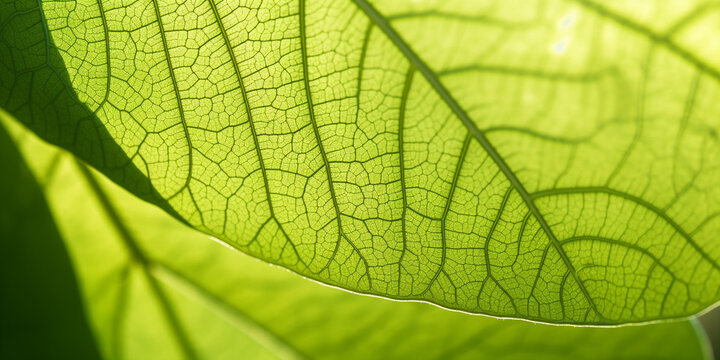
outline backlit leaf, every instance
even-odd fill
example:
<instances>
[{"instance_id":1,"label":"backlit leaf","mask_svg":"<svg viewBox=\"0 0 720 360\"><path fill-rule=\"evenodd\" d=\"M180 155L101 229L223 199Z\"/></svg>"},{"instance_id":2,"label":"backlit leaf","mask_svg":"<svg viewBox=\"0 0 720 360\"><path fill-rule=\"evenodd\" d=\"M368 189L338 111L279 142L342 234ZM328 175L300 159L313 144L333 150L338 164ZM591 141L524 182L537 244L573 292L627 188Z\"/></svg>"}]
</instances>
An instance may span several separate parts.
<instances>
[{"instance_id":1,"label":"backlit leaf","mask_svg":"<svg viewBox=\"0 0 720 360\"><path fill-rule=\"evenodd\" d=\"M399 1L335 0L251 1L209 0L57 1L3 0L0 16L0 105L44 138L71 150L126 188L195 227L251 255L288 268L310 278L358 292L394 298L420 300L463 311L560 323L612 324L682 317L697 313L720 299L720 165L719 8L714 1Z\"/></svg>"},{"instance_id":2,"label":"backlit leaf","mask_svg":"<svg viewBox=\"0 0 720 360\"><path fill-rule=\"evenodd\" d=\"M41 186L42 190L26 177L8 177L13 189L22 194L34 193L37 198L47 197L49 207L35 207L35 216L18 213L3 214L3 219L32 225L32 219L55 218L60 234L57 239L67 247L77 274L84 303L98 344L105 359L261 359L270 358L355 359L382 358L401 359L707 359L707 342L695 320L618 328L562 327L468 315L444 310L426 304L394 302L351 294L307 281L294 274L244 256L179 223L155 207L137 199L65 153L60 153L13 124L7 123L16 141L0 148L0 158L22 162L16 151L6 151L17 144ZM32 231L30 226L2 243L43 243L53 239ZM71 355L66 348L53 348L47 358L64 358ZM3 339L34 338L25 334L4 335ZM55 247L45 247L47 259L58 253ZM45 279L56 280L59 273L45 273ZM0 126L0 137L5 141L4 127ZM51 288L33 282L40 290Z\"/></svg>"}]
</instances>

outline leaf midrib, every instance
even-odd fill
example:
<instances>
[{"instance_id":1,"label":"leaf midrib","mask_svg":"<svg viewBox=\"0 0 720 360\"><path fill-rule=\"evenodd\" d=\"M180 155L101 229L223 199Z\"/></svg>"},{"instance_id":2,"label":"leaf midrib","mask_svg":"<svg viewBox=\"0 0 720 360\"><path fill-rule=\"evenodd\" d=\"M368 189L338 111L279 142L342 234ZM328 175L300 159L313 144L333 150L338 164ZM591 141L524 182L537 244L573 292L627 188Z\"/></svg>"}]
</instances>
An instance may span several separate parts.
<instances>
[{"instance_id":1,"label":"leaf midrib","mask_svg":"<svg viewBox=\"0 0 720 360\"><path fill-rule=\"evenodd\" d=\"M386 35L405 56L423 75L428 82L466 127L492 159L510 182L526 204L535 217L553 246L559 254L593 311L603 320L603 315L598 311L593 299L579 277L569 258L542 215L527 190L487 138L483 132L475 124L464 110L450 94L436 75L410 47L383 16L366 0L352 0Z\"/></svg>"},{"instance_id":2,"label":"leaf midrib","mask_svg":"<svg viewBox=\"0 0 720 360\"><path fill-rule=\"evenodd\" d=\"M190 277L171 266L160 261L153 261L151 270L152 269L153 276L164 277L170 277L173 282L180 282L183 290L188 290L200 300L215 308L219 314L224 315L232 319L226 319L252 327L263 332L259 335L266 339L263 343L270 342L266 348L273 346L280 349L267 349L273 352L281 358L288 356L293 359L309 359L311 358L272 330L256 320L247 313L232 305ZM259 342L262 342L254 336L248 334L248 336Z\"/></svg>"},{"instance_id":3,"label":"leaf midrib","mask_svg":"<svg viewBox=\"0 0 720 360\"><path fill-rule=\"evenodd\" d=\"M75 158L75 164L99 202L101 207L120 236L121 240L130 253L130 259L138 264L146 278L172 330L174 336L186 359L196 359L198 358L195 350L166 294L162 290L159 284L150 271L151 261L142 251L128 228L124 224L119 214L112 205L110 200L88 168L82 163Z\"/></svg>"},{"instance_id":4,"label":"leaf midrib","mask_svg":"<svg viewBox=\"0 0 720 360\"><path fill-rule=\"evenodd\" d=\"M104 213L109 217L114 228L118 232L123 243L130 252L132 260L138 263L145 274L170 324L177 341L187 358L193 359L197 358L195 351L176 314L167 297L161 289L153 269L158 268L189 284L195 292L216 306L223 306L233 311L232 315L240 317L262 329L276 342L282 345L298 358L307 358L299 350L279 336L238 309L226 303L204 287L176 271L171 267L147 256L139 245L130 231L124 224L123 220L94 176L85 164L75 158L75 164L93 193L98 200Z\"/></svg>"}]
</instances>

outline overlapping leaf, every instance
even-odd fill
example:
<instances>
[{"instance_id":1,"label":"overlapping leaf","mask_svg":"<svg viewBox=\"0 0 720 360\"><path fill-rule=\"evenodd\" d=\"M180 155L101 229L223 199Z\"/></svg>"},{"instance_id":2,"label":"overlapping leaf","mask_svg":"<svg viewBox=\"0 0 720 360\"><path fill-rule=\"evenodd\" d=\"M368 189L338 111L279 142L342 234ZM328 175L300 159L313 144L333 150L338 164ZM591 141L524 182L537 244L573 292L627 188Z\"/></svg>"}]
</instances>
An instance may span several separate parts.
<instances>
[{"instance_id":1,"label":"overlapping leaf","mask_svg":"<svg viewBox=\"0 0 720 360\"><path fill-rule=\"evenodd\" d=\"M291 1L245 2L206 0L56 1L22 1L3 2L0 23L0 104L43 137L73 151L134 193L158 204L181 219L247 253L321 281L356 291L400 299L424 300L463 311L564 323L609 324L681 317L696 313L720 299L720 192L715 179L720 178L718 77L717 8L712 2L468 1L442 2Z\"/></svg>"},{"instance_id":2,"label":"overlapping leaf","mask_svg":"<svg viewBox=\"0 0 720 360\"><path fill-rule=\"evenodd\" d=\"M31 193L39 200L46 196L49 204L35 207L34 216L19 212L3 214L0 219L21 224L3 244L55 244L44 252L45 260L66 256L62 244L68 248L97 343L106 359L200 358L205 359L271 358L364 359L376 357L426 359L604 359L706 359L707 344L701 329L687 321L615 329L559 327L465 315L422 304L404 304L355 295L309 282L293 274L249 258L209 240L206 236L184 226L153 206L138 200L66 154L61 154L15 125L8 122L14 140L0 148L0 157L19 171L6 182L26 200ZM33 219L55 218L60 235L53 238L36 233ZM52 348L49 357L71 356L69 348L79 354L85 349L81 342L67 338L63 348ZM14 148L17 144L41 187L36 185ZM64 273L53 272L43 274L50 283L58 280ZM4 335L3 339L30 339L35 337L13 333ZM0 126L0 139L9 142L4 127ZM26 349L13 357L28 355L32 349ZM66 310L70 320L82 320ZM42 351L43 340L37 338ZM38 257L30 252L31 260Z\"/></svg>"}]
</instances>

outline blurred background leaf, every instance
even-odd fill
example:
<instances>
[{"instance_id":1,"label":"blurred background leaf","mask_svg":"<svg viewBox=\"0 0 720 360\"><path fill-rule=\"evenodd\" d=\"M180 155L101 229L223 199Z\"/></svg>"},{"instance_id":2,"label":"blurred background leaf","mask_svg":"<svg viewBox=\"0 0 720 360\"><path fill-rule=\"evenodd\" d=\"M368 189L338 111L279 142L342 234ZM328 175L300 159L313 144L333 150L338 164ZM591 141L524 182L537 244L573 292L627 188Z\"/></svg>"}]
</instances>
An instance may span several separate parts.
<instances>
[{"instance_id":1,"label":"blurred background leaf","mask_svg":"<svg viewBox=\"0 0 720 360\"><path fill-rule=\"evenodd\" d=\"M0 177L0 263L2 267L0 291L0 314L2 334L0 338L0 359L53 359L57 358L80 359L96 359L100 357L86 319L73 268L64 244L48 208L44 195L4 129L0 126L0 163L3 167L3 173Z\"/></svg>"},{"instance_id":2,"label":"blurred background leaf","mask_svg":"<svg viewBox=\"0 0 720 360\"><path fill-rule=\"evenodd\" d=\"M346 289L397 299L418 299L469 312L558 323L616 324L693 316L720 300L720 203L718 142L720 103L720 50L717 1L466 0L456 1L165 1L139 2L4 0L0 4L0 106L46 140L67 149L139 196L152 201L186 222L251 255Z\"/></svg>"},{"instance_id":3,"label":"blurred background leaf","mask_svg":"<svg viewBox=\"0 0 720 360\"><path fill-rule=\"evenodd\" d=\"M104 359L181 359L294 358L347 359L382 358L564 359L700 359L709 357L707 344L696 323L687 321L617 328L580 328L552 326L460 314L419 303L402 303L351 294L307 281L281 268L276 268L234 251L181 224L156 207L140 201L69 155L45 144L5 116L3 123L10 131L13 141L3 132L0 139L3 163L10 166L3 180L2 232L3 260L3 351L10 355L2 358L92 358L98 355L83 322L82 302ZM68 251L84 301L79 301L67 258ZM25 259L20 269L10 265L14 257ZM7 296L21 286L28 295ZM55 231L44 196L61 235ZM28 166L19 158L13 144L18 146ZM63 270L47 267L54 263L65 264ZM26 167L30 168L40 187L30 178ZM68 292L64 301L59 294Z\"/></svg>"}]
</instances>

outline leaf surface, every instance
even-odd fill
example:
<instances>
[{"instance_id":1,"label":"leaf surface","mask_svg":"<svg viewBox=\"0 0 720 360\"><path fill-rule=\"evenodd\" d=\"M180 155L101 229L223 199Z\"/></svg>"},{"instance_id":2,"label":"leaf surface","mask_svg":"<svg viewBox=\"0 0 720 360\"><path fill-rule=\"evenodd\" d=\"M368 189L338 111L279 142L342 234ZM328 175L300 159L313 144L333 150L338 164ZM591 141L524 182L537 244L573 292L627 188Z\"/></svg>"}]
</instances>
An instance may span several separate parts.
<instances>
[{"instance_id":1,"label":"leaf surface","mask_svg":"<svg viewBox=\"0 0 720 360\"><path fill-rule=\"evenodd\" d=\"M707 359L707 342L695 320L609 329L561 327L473 316L447 311L425 304L391 302L369 297L358 296L307 281L294 274L258 261L208 240L207 236L188 228L155 207L139 200L68 155L41 142L14 123L5 122L15 140L1 151L17 145L42 188L32 188L32 181L16 182L15 188L34 192L39 198L48 197L45 215L55 219L62 241L70 254L93 331L105 359L195 358L228 359L246 358L259 359L271 358L364 359L378 357L424 359L612 359ZM38 242L50 240L42 235L25 230L12 240ZM21 160L16 153L2 153L3 158ZM9 214L8 220L20 220L22 214Z\"/></svg>"},{"instance_id":2,"label":"leaf surface","mask_svg":"<svg viewBox=\"0 0 720 360\"><path fill-rule=\"evenodd\" d=\"M694 314L720 300L720 206L718 134L719 82L718 8L714 2L686 1L660 2L522 1L453 2L277 1L250 4L212 0L175 1L163 0L82 2L21 0L3 3L0 73L0 104L41 136L74 152L140 197L153 202L189 224L249 254L323 282L358 292L399 299L420 300L463 311L560 323L613 324L682 317Z\"/></svg>"},{"instance_id":3,"label":"leaf surface","mask_svg":"<svg viewBox=\"0 0 720 360\"><path fill-rule=\"evenodd\" d=\"M46 202L45 196L18 151L14 142L0 123L0 162L4 170L0 178L0 279L0 359L57 359L59 354L68 359L100 359L100 354L90 330L70 258ZM0 121L5 114L0 109ZM43 149L47 152L47 145Z\"/></svg>"}]
</instances>

